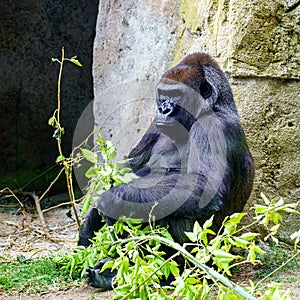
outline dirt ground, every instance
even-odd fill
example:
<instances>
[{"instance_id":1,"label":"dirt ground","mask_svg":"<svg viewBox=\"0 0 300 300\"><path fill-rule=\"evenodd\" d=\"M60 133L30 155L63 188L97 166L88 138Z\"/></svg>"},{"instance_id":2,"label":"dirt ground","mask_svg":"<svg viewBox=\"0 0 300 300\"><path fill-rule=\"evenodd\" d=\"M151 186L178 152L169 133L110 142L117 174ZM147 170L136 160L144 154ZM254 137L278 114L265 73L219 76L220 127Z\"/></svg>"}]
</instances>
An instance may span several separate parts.
<instances>
[{"instance_id":1,"label":"dirt ground","mask_svg":"<svg viewBox=\"0 0 300 300\"><path fill-rule=\"evenodd\" d=\"M64 252L71 249L76 245L77 237L76 223L66 216L68 210L64 209L57 209L45 213L45 217L51 236L65 241L62 242L53 242L28 228L24 226L24 219L22 214L17 215L14 213L6 213L0 212L0 253L14 257L19 255L23 255L27 258L33 258L48 255L52 253ZM112 299L113 292L100 292L90 287L83 282L65 290L60 290L55 287L51 288L39 294L29 295L17 294L19 295L8 295L0 291L0 300L24 300L35 299L39 300L44 299L66 300L70 299L74 300L78 299L83 300L88 299L103 300ZM300 269L290 272L284 272L279 277L277 276L286 289L290 289L291 293L292 299L300 299ZM246 266L234 279L235 282L244 283L249 282L249 279L256 280L256 271L250 266ZM37 230L41 229L36 215L27 214L28 219L32 227ZM294 281L289 279L294 277Z\"/></svg>"},{"instance_id":2,"label":"dirt ground","mask_svg":"<svg viewBox=\"0 0 300 300\"><path fill-rule=\"evenodd\" d=\"M0 253L6 255L13 257L17 257L18 255L22 255L27 258L34 258L60 252L62 253L72 249L76 245L77 237L76 225L74 221L66 216L68 209L57 209L45 213L45 219L50 233L52 237L63 240L63 242L53 242L28 228L26 228L23 216L22 214L0 212ZM112 299L112 292L99 292L82 282L66 290L60 290L56 287L51 288L39 294L29 295L20 294L16 295L8 295L0 290L0 300L32 300L30 299L38 300L45 299L66 300L70 299L74 300L78 299L83 300L89 299L102 300ZM28 222L36 231L41 230L37 216L27 213Z\"/></svg>"},{"instance_id":3,"label":"dirt ground","mask_svg":"<svg viewBox=\"0 0 300 300\"><path fill-rule=\"evenodd\" d=\"M67 290L63 291L46 291L40 294L28 295L13 295L9 296L0 292L0 300L74 300L78 299L83 300L87 300L91 299L96 300L103 300L112 299L112 292L100 292L90 287L85 285L80 287L73 287Z\"/></svg>"}]
</instances>

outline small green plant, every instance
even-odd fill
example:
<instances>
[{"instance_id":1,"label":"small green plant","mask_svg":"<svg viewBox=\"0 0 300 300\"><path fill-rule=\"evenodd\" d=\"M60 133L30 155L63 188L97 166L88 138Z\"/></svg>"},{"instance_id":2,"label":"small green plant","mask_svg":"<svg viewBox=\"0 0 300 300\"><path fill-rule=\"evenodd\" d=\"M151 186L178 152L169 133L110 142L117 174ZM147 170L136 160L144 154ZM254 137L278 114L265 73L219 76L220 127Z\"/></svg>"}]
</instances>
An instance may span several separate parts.
<instances>
[{"instance_id":1,"label":"small green plant","mask_svg":"<svg viewBox=\"0 0 300 300\"><path fill-rule=\"evenodd\" d=\"M134 175L129 167L125 167L126 161L115 161L116 153L116 149L112 142L105 140L100 131L96 139L96 143L99 149L99 153L87 149L81 148L82 155L93 165L86 171L86 177L90 179L86 195L82 203L83 205L81 213L82 214L86 213L92 202L96 202L104 191L108 190L112 187L123 183L127 183L135 179L137 176Z\"/></svg>"},{"instance_id":2,"label":"small green plant","mask_svg":"<svg viewBox=\"0 0 300 300\"><path fill-rule=\"evenodd\" d=\"M44 176L54 169L53 166L39 175L31 179L28 183L18 190L14 191L8 187L0 190L0 194L7 195L14 198L20 205L25 222L26 227L40 235L44 236L53 241L60 242L63 240L51 235L46 223L44 216L45 212L60 206L71 205L74 215L78 231L80 228L80 220L76 206L76 200L74 195L73 176L72 171L74 163L74 152L71 153L69 157L65 157L62 148L62 137L65 131L60 119L61 113L61 84L63 68L65 62L70 62L80 67L82 66L75 56L68 58L65 57L64 48L62 48L62 55L60 60L56 58L52 58L52 62L56 62L60 65L57 83L57 107L53 113L52 117L48 120L48 124L54 128L54 132L53 137L57 140L58 156L55 163L62 166L58 174L55 170L56 175L52 182L44 192L40 194L39 193L23 191L25 188L33 182ZM70 201L64 203L60 203L56 206L42 209L42 201L46 196L52 187L57 181L64 172ZM27 216L26 207L21 199L28 199L29 197L34 201L36 210L37 212L42 230L30 225Z\"/></svg>"},{"instance_id":3,"label":"small green plant","mask_svg":"<svg viewBox=\"0 0 300 300\"><path fill-rule=\"evenodd\" d=\"M62 56L60 60L56 58L52 58L52 61L57 62L60 64L58 79L57 96L57 108L54 112L52 116L47 123L55 129L53 136L57 141L57 145L59 154L55 162L63 165L65 173L67 186L71 205L73 209L73 213L74 213L78 229L79 229L80 225L80 221L79 217L77 213L74 191L72 174L73 162L73 157L66 158L62 150L61 140L64 133L64 126L63 128L60 121L61 109L61 84L62 74L64 62L68 61L80 67L82 67L81 63L77 60L77 56L73 56L72 58L65 58L64 48L62 48Z\"/></svg>"}]
</instances>

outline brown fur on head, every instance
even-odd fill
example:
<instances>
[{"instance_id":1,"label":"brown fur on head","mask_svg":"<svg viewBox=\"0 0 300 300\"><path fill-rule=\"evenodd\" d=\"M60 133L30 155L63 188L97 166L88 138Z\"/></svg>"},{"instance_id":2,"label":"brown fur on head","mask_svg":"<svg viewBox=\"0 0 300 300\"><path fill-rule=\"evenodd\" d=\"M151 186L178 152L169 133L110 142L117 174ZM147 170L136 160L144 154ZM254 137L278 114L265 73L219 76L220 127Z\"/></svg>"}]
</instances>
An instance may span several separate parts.
<instances>
[{"instance_id":1,"label":"brown fur on head","mask_svg":"<svg viewBox=\"0 0 300 300\"><path fill-rule=\"evenodd\" d=\"M166 72L162 77L162 82L167 82L172 84L181 83L185 84L191 87L196 90L199 85L202 81L204 79L203 66L206 65L212 66L220 70L220 69L216 61L207 54L198 52L191 54L186 57L180 62L175 66Z\"/></svg>"},{"instance_id":2,"label":"brown fur on head","mask_svg":"<svg viewBox=\"0 0 300 300\"><path fill-rule=\"evenodd\" d=\"M189 66L193 68L198 68L204 65L208 65L213 66L218 69L220 69L219 65L217 63L212 57L205 53L202 53L198 52L189 55L186 57L180 62L179 62L178 66L182 65Z\"/></svg>"}]
</instances>

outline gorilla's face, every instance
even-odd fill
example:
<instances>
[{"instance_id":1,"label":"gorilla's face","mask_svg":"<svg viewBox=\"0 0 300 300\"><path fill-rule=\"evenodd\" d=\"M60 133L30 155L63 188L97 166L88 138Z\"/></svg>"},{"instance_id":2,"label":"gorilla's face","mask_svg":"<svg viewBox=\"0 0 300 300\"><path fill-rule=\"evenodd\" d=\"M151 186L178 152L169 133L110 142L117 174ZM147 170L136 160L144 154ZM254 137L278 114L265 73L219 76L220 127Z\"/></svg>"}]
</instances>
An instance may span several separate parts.
<instances>
[{"instance_id":1,"label":"gorilla's face","mask_svg":"<svg viewBox=\"0 0 300 300\"><path fill-rule=\"evenodd\" d=\"M212 103L213 99L207 99L213 96L213 90L211 85L206 80L199 78L199 73L196 79L194 77L191 73L189 78L190 69L183 69L181 74L166 74L161 80L157 86L156 92L157 112L155 121L158 129L173 139L182 139L182 137L187 136L190 129L196 120L205 113L211 110Z\"/></svg>"}]
</instances>

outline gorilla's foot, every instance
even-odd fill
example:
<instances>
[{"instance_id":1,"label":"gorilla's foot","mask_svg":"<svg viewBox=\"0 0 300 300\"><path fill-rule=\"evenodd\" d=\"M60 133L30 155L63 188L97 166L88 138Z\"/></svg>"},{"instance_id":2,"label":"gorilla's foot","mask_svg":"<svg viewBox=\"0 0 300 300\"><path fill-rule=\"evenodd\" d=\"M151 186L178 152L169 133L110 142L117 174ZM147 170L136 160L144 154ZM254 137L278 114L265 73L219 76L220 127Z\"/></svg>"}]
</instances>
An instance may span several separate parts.
<instances>
[{"instance_id":1,"label":"gorilla's foot","mask_svg":"<svg viewBox=\"0 0 300 300\"><path fill-rule=\"evenodd\" d=\"M99 288L104 291L107 290L111 290L113 287L112 280L113 282L113 277L116 275L117 271L112 271L109 269L107 269L102 272L100 272L100 271L102 267L108 259L103 259L95 265L95 269L87 268L85 277L88 284L95 288Z\"/></svg>"},{"instance_id":2,"label":"gorilla's foot","mask_svg":"<svg viewBox=\"0 0 300 300\"><path fill-rule=\"evenodd\" d=\"M107 290L111 290L112 288L112 280L114 276L106 276L101 273L100 273L99 269L93 269L87 268L86 271L86 280L89 285L95 288L99 288L104 291Z\"/></svg>"}]
</instances>

